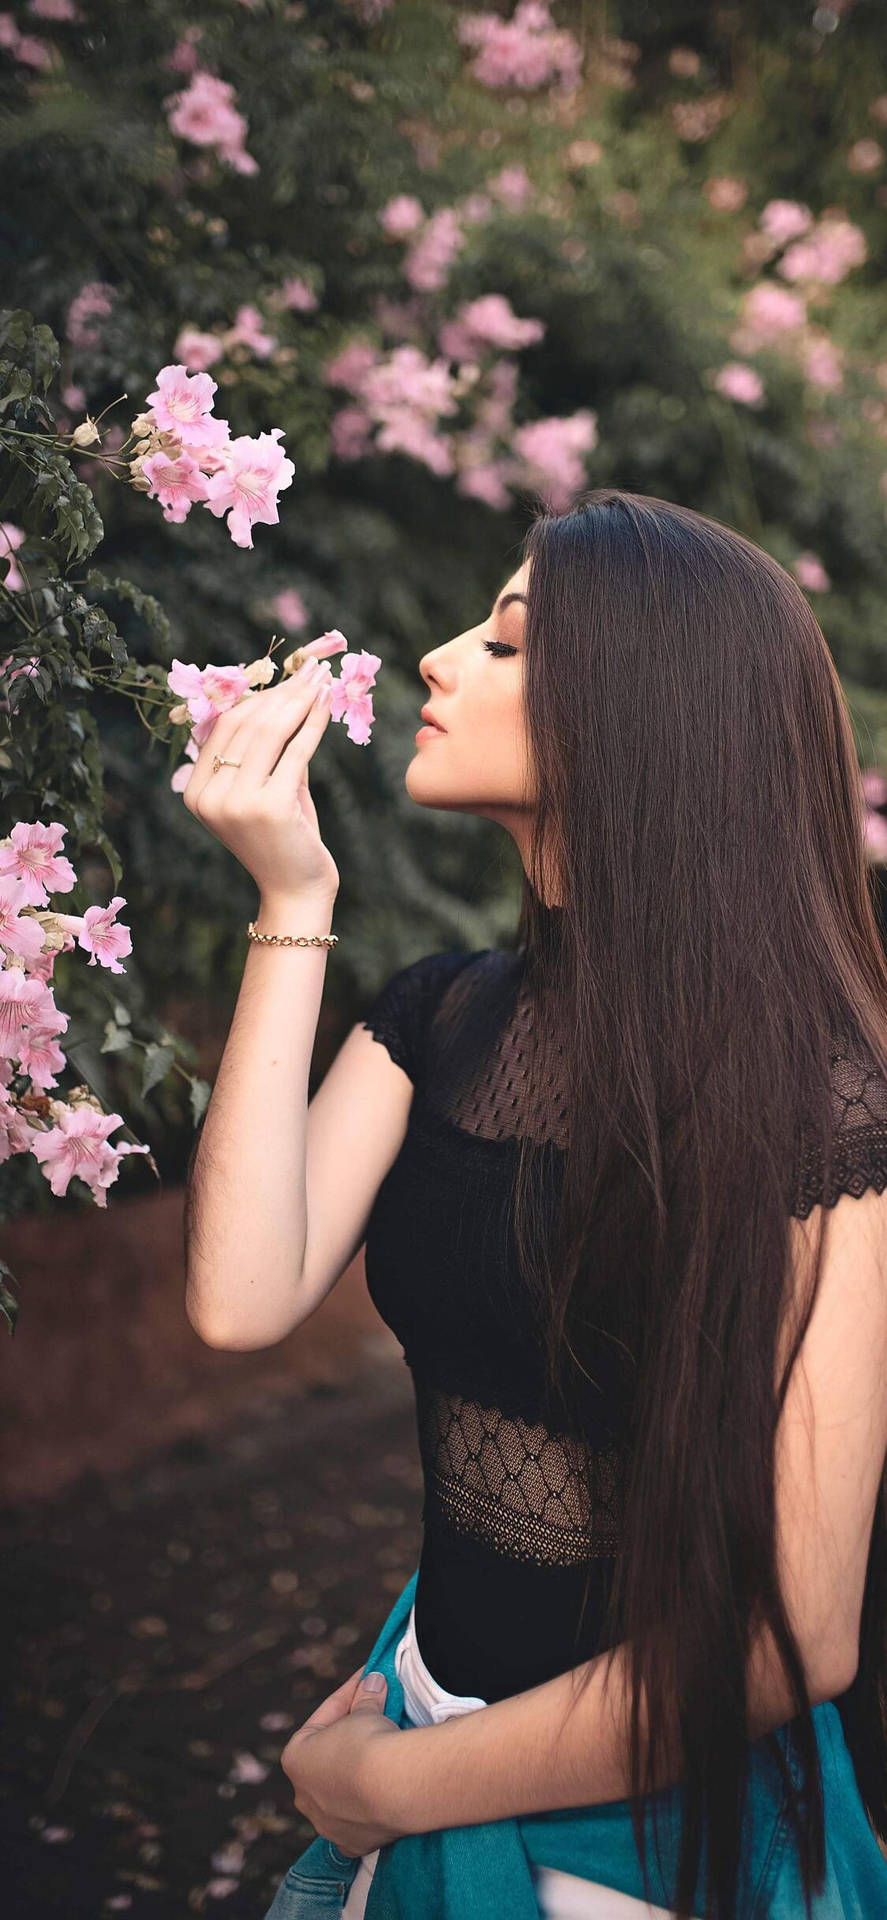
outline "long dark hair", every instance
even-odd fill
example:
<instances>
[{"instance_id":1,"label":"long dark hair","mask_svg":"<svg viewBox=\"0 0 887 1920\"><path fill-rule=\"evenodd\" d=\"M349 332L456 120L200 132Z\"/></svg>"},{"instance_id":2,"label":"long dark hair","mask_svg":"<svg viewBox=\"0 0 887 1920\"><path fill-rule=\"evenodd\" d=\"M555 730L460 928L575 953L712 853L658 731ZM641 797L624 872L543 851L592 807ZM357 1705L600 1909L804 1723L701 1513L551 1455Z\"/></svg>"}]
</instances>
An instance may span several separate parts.
<instances>
[{"instance_id":1,"label":"long dark hair","mask_svg":"<svg viewBox=\"0 0 887 1920\"><path fill-rule=\"evenodd\" d=\"M823 1884L825 1853L821 1773L802 1658L781 1597L776 1560L775 1439L780 1412L817 1293L827 1207L793 1220L803 1155L830 1179L835 1125L829 1074L835 1034L855 1033L887 1076L887 971L864 853L862 784L845 697L823 634L799 586L769 555L738 533L686 507L611 487L592 490L565 514L538 513L527 531L526 722L536 788L519 932L544 1032L552 986L570 1040L562 1201L555 1235L539 1216L534 1141L522 1140L514 1194L517 1251L543 1313L548 1403L561 1409L561 1430L587 1438L588 1383L600 1375L603 1329L631 1408L623 1529L603 1645L631 1644L631 1812L648 1891L644 1816L678 1702L686 1809L673 1903L680 1920L692 1913L704 1830L708 1855L706 1919L736 1920L743 1781L747 1770L746 1665L754 1627L769 1626L798 1708L792 1724L804 1785L799 1797L774 1734L808 1900ZM874 1830L887 1842L887 1482L884 1478L870 1547L857 1678L838 1702L862 1798ZM641 1701L649 1728L646 1767L640 1737Z\"/></svg>"}]
</instances>

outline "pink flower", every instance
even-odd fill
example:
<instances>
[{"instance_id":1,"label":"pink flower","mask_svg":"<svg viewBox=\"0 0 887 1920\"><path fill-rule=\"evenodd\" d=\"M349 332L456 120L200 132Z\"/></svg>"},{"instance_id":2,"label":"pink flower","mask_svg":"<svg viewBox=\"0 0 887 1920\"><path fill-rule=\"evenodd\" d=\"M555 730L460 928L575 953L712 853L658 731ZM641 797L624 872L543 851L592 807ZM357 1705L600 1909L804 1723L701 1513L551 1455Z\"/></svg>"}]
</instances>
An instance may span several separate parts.
<instances>
[{"instance_id":1,"label":"pink flower","mask_svg":"<svg viewBox=\"0 0 887 1920\"><path fill-rule=\"evenodd\" d=\"M24 1115L15 1104L5 1085L0 1084L0 1163L6 1160L13 1154L29 1150L33 1132Z\"/></svg>"},{"instance_id":2,"label":"pink flower","mask_svg":"<svg viewBox=\"0 0 887 1920\"><path fill-rule=\"evenodd\" d=\"M887 862L887 819L877 812L867 811L865 816L864 845L867 858L874 863Z\"/></svg>"},{"instance_id":3,"label":"pink flower","mask_svg":"<svg viewBox=\"0 0 887 1920\"><path fill-rule=\"evenodd\" d=\"M192 738L198 749L209 736L219 714L238 704L250 685L245 666L240 665L199 667L174 659L166 682L174 693L184 697L192 724Z\"/></svg>"},{"instance_id":4,"label":"pink flower","mask_svg":"<svg viewBox=\"0 0 887 1920\"><path fill-rule=\"evenodd\" d=\"M478 348L488 346L506 350L515 350L542 340L546 331L545 323L537 319L520 319L514 314L507 297L493 292L466 303L458 310L455 320L444 324L440 330L439 339L442 350L453 359L471 359Z\"/></svg>"},{"instance_id":5,"label":"pink flower","mask_svg":"<svg viewBox=\"0 0 887 1920\"><path fill-rule=\"evenodd\" d=\"M208 509L218 517L228 513L228 529L235 544L249 549L253 547L251 528L257 523L276 525L279 521L277 494L292 483L296 467L277 444L284 430L275 428L254 438L244 435L231 440L225 451L224 467L209 480L206 501Z\"/></svg>"},{"instance_id":6,"label":"pink flower","mask_svg":"<svg viewBox=\"0 0 887 1920\"><path fill-rule=\"evenodd\" d=\"M377 433L376 446L383 452L401 452L421 462L439 477L447 477L454 472L454 461L449 439L416 413L407 407L391 410Z\"/></svg>"},{"instance_id":7,"label":"pink flower","mask_svg":"<svg viewBox=\"0 0 887 1920\"><path fill-rule=\"evenodd\" d=\"M773 199L764 206L759 217L759 226L775 246L781 246L807 232L813 223L813 215L806 205L785 199Z\"/></svg>"},{"instance_id":8,"label":"pink flower","mask_svg":"<svg viewBox=\"0 0 887 1920\"><path fill-rule=\"evenodd\" d=\"M797 556L791 566L799 584L808 591L827 592L831 587L831 581L818 556L814 552L806 551Z\"/></svg>"},{"instance_id":9,"label":"pink flower","mask_svg":"<svg viewBox=\"0 0 887 1920\"><path fill-rule=\"evenodd\" d=\"M741 209L748 197L748 188L745 181L735 176L710 176L704 183L703 190L712 208L717 211L734 212Z\"/></svg>"},{"instance_id":10,"label":"pink flower","mask_svg":"<svg viewBox=\"0 0 887 1920\"><path fill-rule=\"evenodd\" d=\"M27 537L25 531L14 523L0 521L0 558L9 557L10 563L2 584L10 591L21 590L25 583L12 555Z\"/></svg>"},{"instance_id":11,"label":"pink flower","mask_svg":"<svg viewBox=\"0 0 887 1920\"><path fill-rule=\"evenodd\" d=\"M202 36L203 30L201 26L194 24L185 29L183 34L170 54L165 57L160 64L167 70L188 75L195 72L199 64L199 55L196 44Z\"/></svg>"},{"instance_id":12,"label":"pink flower","mask_svg":"<svg viewBox=\"0 0 887 1920\"><path fill-rule=\"evenodd\" d=\"M332 681L331 719L337 720L345 719L348 737L356 744L368 744L370 737L370 729L374 718L370 688L374 685L376 673L381 664L381 658L364 649L359 653L345 653L342 657L339 678ZM343 638L336 629L332 631L336 637Z\"/></svg>"},{"instance_id":13,"label":"pink flower","mask_svg":"<svg viewBox=\"0 0 887 1920\"><path fill-rule=\"evenodd\" d=\"M70 861L59 851L67 830L62 823L19 823L14 825L6 839L0 843L0 876L10 876L25 883L27 904L39 907L46 906L50 893L71 891L76 882L76 875Z\"/></svg>"},{"instance_id":14,"label":"pink flower","mask_svg":"<svg viewBox=\"0 0 887 1920\"><path fill-rule=\"evenodd\" d=\"M234 325L225 333L224 340L226 348L236 344L245 344L260 358L266 358L277 343L275 336L263 330L262 317L258 309L253 305L243 304L237 311Z\"/></svg>"},{"instance_id":15,"label":"pink flower","mask_svg":"<svg viewBox=\"0 0 887 1920\"><path fill-rule=\"evenodd\" d=\"M511 87L531 89L555 80L565 91L574 88L581 78L582 52L580 44L570 32L555 30L548 6L541 0L520 0L510 22L491 12L462 15L456 22L456 35L462 43L477 49L471 68L472 77L490 87Z\"/></svg>"},{"instance_id":16,"label":"pink flower","mask_svg":"<svg viewBox=\"0 0 887 1920\"><path fill-rule=\"evenodd\" d=\"M404 263L404 272L410 284L418 291L431 291L439 289L444 285L452 262L466 242L456 209L443 207L430 217L423 231L406 256Z\"/></svg>"},{"instance_id":17,"label":"pink flower","mask_svg":"<svg viewBox=\"0 0 887 1920\"><path fill-rule=\"evenodd\" d=\"M744 331L756 342L763 344L778 339L787 332L803 327L806 319L806 307L803 299L771 281L764 281L751 288L744 296L741 303L741 315Z\"/></svg>"},{"instance_id":18,"label":"pink flower","mask_svg":"<svg viewBox=\"0 0 887 1920\"><path fill-rule=\"evenodd\" d=\"M363 409L353 406L340 409L333 415L330 424L331 449L335 457L344 461L357 459L363 457L372 451L372 423Z\"/></svg>"},{"instance_id":19,"label":"pink flower","mask_svg":"<svg viewBox=\"0 0 887 1920\"><path fill-rule=\"evenodd\" d=\"M378 349L369 343L358 339L352 339L334 359L326 363L323 369L324 378L329 384L340 385L358 393L362 391L363 380L367 372L378 364L381 357Z\"/></svg>"},{"instance_id":20,"label":"pink flower","mask_svg":"<svg viewBox=\"0 0 887 1920\"><path fill-rule=\"evenodd\" d=\"M98 345L101 337L99 328L88 324L92 319L106 317L111 311L115 290L109 283L91 282L85 284L70 305L66 318L66 335L74 348L88 348Z\"/></svg>"},{"instance_id":21,"label":"pink flower","mask_svg":"<svg viewBox=\"0 0 887 1920\"><path fill-rule=\"evenodd\" d=\"M195 502L208 500L210 482L198 465L195 457L184 451L176 457L161 451L143 458L139 469L141 474L150 484L148 497L159 499L166 521L180 525L187 517L191 507Z\"/></svg>"},{"instance_id":22,"label":"pink flower","mask_svg":"<svg viewBox=\"0 0 887 1920\"><path fill-rule=\"evenodd\" d=\"M89 906L82 915L82 928L78 936L80 947L91 954L89 965L94 966L97 961L114 973L123 973L127 970L118 963L121 956L132 952L131 931L129 927L115 922L118 911L126 902L123 896L113 896L107 907Z\"/></svg>"},{"instance_id":23,"label":"pink flower","mask_svg":"<svg viewBox=\"0 0 887 1920\"><path fill-rule=\"evenodd\" d=\"M198 69L191 75L189 87L165 100L171 131L195 144L216 146L220 158L242 173L255 173L258 169L257 162L244 151L243 142L248 130L247 120L234 107L235 92L232 86L202 69Z\"/></svg>"},{"instance_id":24,"label":"pink flower","mask_svg":"<svg viewBox=\"0 0 887 1920\"><path fill-rule=\"evenodd\" d=\"M221 449L228 439L228 422L212 416L213 399L218 385L205 370L189 376L184 363L166 365L158 374L156 388L146 398L158 431L176 432L184 450L189 450L197 456L206 447Z\"/></svg>"},{"instance_id":25,"label":"pink flower","mask_svg":"<svg viewBox=\"0 0 887 1920\"><path fill-rule=\"evenodd\" d=\"M789 247L778 264L777 271L785 278L792 281L805 280L831 285L839 284L853 268L864 263L867 257L867 243L863 230L850 221L839 218L824 218L806 238Z\"/></svg>"},{"instance_id":26,"label":"pink flower","mask_svg":"<svg viewBox=\"0 0 887 1920\"><path fill-rule=\"evenodd\" d=\"M297 630L307 624L307 609L300 593L294 588L288 588L278 594L273 603L273 609L276 617L285 628Z\"/></svg>"},{"instance_id":27,"label":"pink flower","mask_svg":"<svg viewBox=\"0 0 887 1920\"><path fill-rule=\"evenodd\" d=\"M45 68L52 65L52 52L37 36L21 34L11 14L3 12L0 16L0 47L5 47L17 61L35 68Z\"/></svg>"},{"instance_id":28,"label":"pink flower","mask_svg":"<svg viewBox=\"0 0 887 1920\"><path fill-rule=\"evenodd\" d=\"M843 386L842 349L822 330L811 330L800 343L800 356L804 374L812 386L824 391L840 391Z\"/></svg>"},{"instance_id":29,"label":"pink flower","mask_svg":"<svg viewBox=\"0 0 887 1920\"><path fill-rule=\"evenodd\" d=\"M309 312L316 310L319 304L317 294L306 280L297 276L286 277L278 296L279 303L285 307L296 311Z\"/></svg>"},{"instance_id":30,"label":"pink flower","mask_svg":"<svg viewBox=\"0 0 887 1920\"><path fill-rule=\"evenodd\" d=\"M515 468L515 476L519 481L523 477L545 494L555 512L565 509L585 478L585 465L580 456L597 445L597 416L592 410L583 409L568 417L546 417L518 428L514 433L512 443L515 453L527 469L526 475L521 477L520 467Z\"/></svg>"},{"instance_id":31,"label":"pink flower","mask_svg":"<svg viewBox=\"0 0 887 1920\"><path fill-rule=\"evenodd\" d=\"M26 1042L28 1028L33 1024L60 1019L66 1026L67 1016L59 1015L54 1006L51 993L40 980L26 973L17 964L0 969L0 1059L19 1062Z\"/></svg>"},{"instance_id":32,"label":"pink flower","mask_svg":"<svg viewBox=\"0 0 887 1920\"><path fill-rule=\"evenodd\" d=\"M461 222L468 225L479 224L489 219L494 209L494 204L490 195L476 191L465 196L459 201L455 210Z\"/></svg>"},{"instance_id":33,"label":"pink flower","mask_svg":"<svg viewBox=\"0 0 887 1920\"><path fill-rule=\"evenodd\" d=\"M880 769L874 768L865 771L862 775L861 783L864 796L868 805L874 808L879 808L887 805L887 780Z\"/></svg>"},{"instance_id":34,"label":"pink flower","mask_svg":"<svg viewBox=\"0 0 887 1920\"><path fill-rule=\"evenodd\" d=\"M36 1019L21 1033L18 1070L27 1074L33 1085L45 1092L58 1084L57 1077L67 1064L65 1055L57 1043L57 1034L67 1029L68 1017L53 1007L51 1017Z\"/></svg>"},{"instance_id":35,"label":"pink flower","mask_svg":"<svg viewBox=\"0 0 887 1920\"><path fill-rule=\"evenodd\" d=\"M402 194L390 199L380 211L379 218L383 230L390 238L404 238L424 224L425 214L421 204L415 196Z\"/></svg>"},{"instance_id":36,"label":"pink flower","mask_svg":"<svg viewBox=\"0 0 887 1920\"><path fill-rule=\"evenodd\" d=\"M532 181L522 163L503 167L497 174L487 179L486 184L489 193L509 209L516 211L522 208L533 190Z\"/></svg>"},{"instance_id":37,"label":"pink flower","mask_svg":"<svg viewBox=\"0 0 887 1920\"><path fill-rule=\"evenodd\" d=\"M474 463L467 461L461 466L456 484L458 492L467 497L479 499L494 509L503 510L510 506L512 497L499 464L492 460L481 460Z\"/></svg>"},{"instance_id":38,"label":"pink flower","mask_svg":"<svg viewBox=\"0 0 887 1920\"><path fill-rule=\"evenodd\" d=\"M368 409L379 419L384 419L390 412L404 406L415 409L425 415L449 414L456 410L457 403L452 376L447 361L441 357L430 362L418 347L404 345L393 349L387 360L369 369L361 384L361 396Z\"/></svg>"},{"instance_id":39,"label":"pink flower","mask_svg":"<svg viewBox=\"0 0 887 1920\"><path fill-rule=\"evenodd\" d=\"M752 368L739 362L728 362L718 372L713 383L718 392L740 403L754 406L759 404L764 396L764 386L759 374Z\"/></svg>"},{"instance_id":40,"label":"pink flower","mask_svg":"<svg viewBox=\"0 0 887 1920\"><path fill-rule=\"evenodd\" d=\"M28 889L23 880L6 873L0 881L0 948L25 960L35 959L43 950L43 930L37 919L20 911L28 902Z\"/></svg>"},{"instance_id":41,"label":"pink flower","mask_svg":"<svg viewBox=\"0 0 887 1920\"><path fill-rule=\"evenodd\" d=\"M29 0L30 11L36 15L45 19L59 21L69 20L74 21L81 18L72 0Z\"/></svg>"},{"instance_id":42,"label":"pink flower","mask_svg":"<svg viewBox=\"0 0 887 1920\"><path fill-rule=\"evenodd\" d=\"M173 350L176 360L193 373L204 371L225 354L224 342L219 336L211 332L203 332L194 327L182 327L176 339Z\"/></svg>"},{"instance_id":43,"label":"pink flower","mask_svg":"<svg viewBox=\"0 0 887 1920\"><path fill-rule=\"evenodd\" d=\"M42 1167L53 1193L58 1197L65 1196L71 1178L77 1176L90 1187L97 1205L107 1207L106 1190L117 1178L120 1160L126 1152L149 1152L148 1147L124 1143L115 1149L108 1146L108 1134L123 1123L123 1115L99 1113L90 1103L83 1102L73 1106L57 1106L57 1125L33 1134L30 1143L31 1151Z\"/></svg>"}]
</instances>

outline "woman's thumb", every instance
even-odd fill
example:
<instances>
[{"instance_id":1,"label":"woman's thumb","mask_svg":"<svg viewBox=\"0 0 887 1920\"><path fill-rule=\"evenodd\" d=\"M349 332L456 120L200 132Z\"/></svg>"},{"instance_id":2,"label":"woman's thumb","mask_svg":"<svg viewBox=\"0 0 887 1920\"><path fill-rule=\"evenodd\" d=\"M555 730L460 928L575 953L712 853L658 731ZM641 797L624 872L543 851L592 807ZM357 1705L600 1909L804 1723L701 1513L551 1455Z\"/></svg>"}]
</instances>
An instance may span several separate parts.
<instances>
[{"instance_id":1,"label":"woman's thumb","mask_svg":"<svg viewBox=\"0 0 887 1920\"><path fill-rule=\"evenodd\" d=\"M351 1712L362 1709L384 1712L384 1706L387 1688L387 1682L384 1675L376 1670L363 1677L355 1691L352 1702Z\"/></svg>"}]
</instances>

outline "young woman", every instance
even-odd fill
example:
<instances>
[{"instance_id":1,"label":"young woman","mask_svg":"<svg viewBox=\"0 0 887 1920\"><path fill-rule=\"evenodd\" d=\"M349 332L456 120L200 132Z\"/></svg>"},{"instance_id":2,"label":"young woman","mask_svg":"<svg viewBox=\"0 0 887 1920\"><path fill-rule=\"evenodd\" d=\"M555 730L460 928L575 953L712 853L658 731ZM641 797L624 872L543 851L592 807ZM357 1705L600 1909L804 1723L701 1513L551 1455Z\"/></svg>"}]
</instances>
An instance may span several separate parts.
<instances>
[{"instance_id":1,"label":"young woman","mask_svg":"<svg viewBox=\"0 0 887 1920\"><path fill-rule=\"evenodd\" d=\"M353 1675L292 1738L282 1761L348 1892L329 1912L407 1913L389 1892L411 1847L515 1819L534 1852L532 1910L554 1919L665 1914L722 1920L887 1914L887 1655L887 971L865 870L860 777L845 700L821 630L798 584L757 546L705 515L611 487L530 525L521 563L484 619L419 662L430 698L405 787L419 806L484 813L513 835L525 873L515 948L431 954L399 970L354 1029L305 1108L326 952L253 945L188 1190L188 1315L206 1341L235 1349L274 1343L311 1315L365 1242L368 1288L412 1370L426 1492L421 1562L405 1596L391 1684L404 1688L399 1727ZM339 875L320 835L306 774L327 716L305 673L222 717L194 765L185 803L245 863L261 890L260 932L328 935ZM682 1817L673 1882L647 1879L645 1812L678 1782ZM561 1809L577 1810L601 1850L558 1854ZM275 1920L316 1911L295 1868L270 1909ZM764 1834L750 1829L758 1781L766 1754L779 1788ZM422 1915L458 1913L449 1885L428 1887ZM505 1912L474 1865L473 1913ZM630 1857L596 1817L619 1801Z\"/></svg>"}]
</instances>

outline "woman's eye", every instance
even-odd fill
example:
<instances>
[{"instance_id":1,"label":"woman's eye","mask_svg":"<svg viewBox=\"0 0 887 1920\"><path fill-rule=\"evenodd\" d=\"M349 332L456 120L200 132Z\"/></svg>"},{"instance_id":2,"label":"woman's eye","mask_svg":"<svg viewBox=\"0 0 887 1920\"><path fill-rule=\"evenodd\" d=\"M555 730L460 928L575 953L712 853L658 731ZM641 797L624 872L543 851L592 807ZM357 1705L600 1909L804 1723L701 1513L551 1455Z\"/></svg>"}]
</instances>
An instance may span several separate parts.
<instances>
[{"instance_id":1,"label":"woman's eye","mask_svg":"<svg viewBox=\"0 0 887 1920\"><path fill-rule=\"evenodd\" d=\"M483 644L486 650L497 656L514 654L518 651L516 648L500 641L495 641L485 640Z\"/></svg>"}]
</instances>

